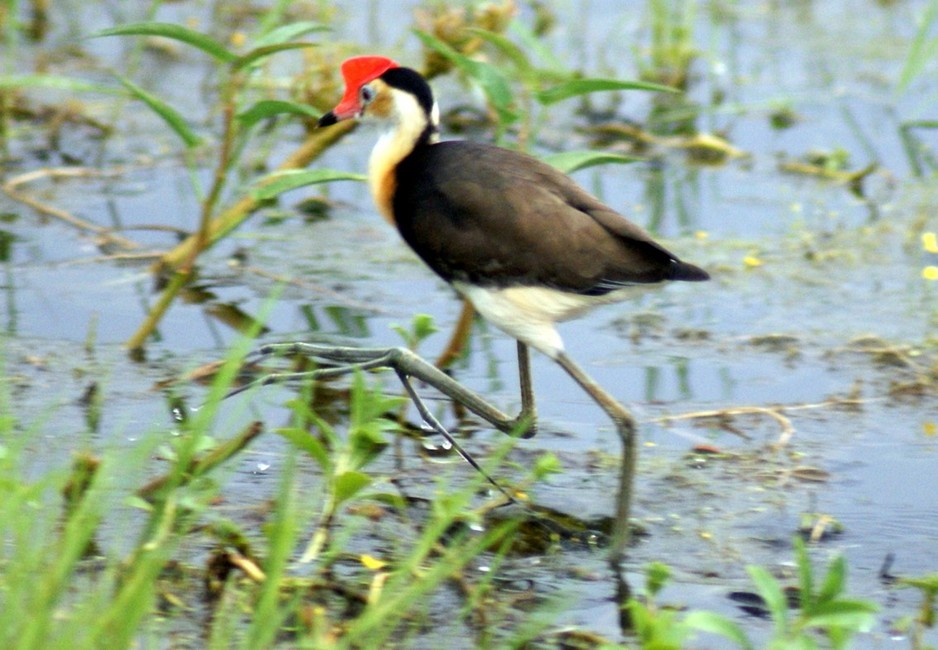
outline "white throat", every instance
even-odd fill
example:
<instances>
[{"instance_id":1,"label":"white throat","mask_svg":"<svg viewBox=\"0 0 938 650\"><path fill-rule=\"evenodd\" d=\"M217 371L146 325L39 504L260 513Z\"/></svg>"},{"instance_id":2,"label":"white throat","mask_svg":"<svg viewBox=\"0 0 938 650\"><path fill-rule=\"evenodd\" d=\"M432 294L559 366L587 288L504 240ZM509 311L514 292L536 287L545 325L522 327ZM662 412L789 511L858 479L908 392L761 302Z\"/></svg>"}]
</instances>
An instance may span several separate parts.
<instances>
[{"instance_id":1,"label":"white throat","mask_svg":"<svg viewBox=\"0 0 938 650\"><path fill-rule=\"evenodd\" d=\"M366 113L365 121L378 121L386 126L386 130L380 136L371 153L369 161L369 185L373 196L377 199L380 192L380 186L388 172L396 167L398 163L412 151L429 125L433 125L434 129L428 142L434 144L440 139L436 128L439 122L439 109L435 102L429 118L412 94L390 87L393 108L389 116L382 118L373 118Z\"/></svg>"}]
</instances>

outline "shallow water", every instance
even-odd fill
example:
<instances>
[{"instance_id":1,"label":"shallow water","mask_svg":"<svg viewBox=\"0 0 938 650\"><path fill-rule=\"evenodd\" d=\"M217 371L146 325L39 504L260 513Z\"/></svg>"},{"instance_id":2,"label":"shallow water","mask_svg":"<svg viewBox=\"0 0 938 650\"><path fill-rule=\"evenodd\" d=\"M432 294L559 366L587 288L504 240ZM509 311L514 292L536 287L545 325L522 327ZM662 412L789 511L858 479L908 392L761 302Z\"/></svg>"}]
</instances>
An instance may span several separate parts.
<instances>
[{"instance_id":1,"label":"shallow water","mask_svg":"<svg viewBox=\"0 0 938 650\"><path fill-rule=\"evenodd\" d=\"M700 7L695 40L701 49L690 98L704 107L696 122L703 130L723 132L748 157L715 167L690 166L676 149L654 163L580 171L575 178L639 223L653 223L655 202L664 206L657 231L677 253L711 270L712 283L670 287L562 326L570 354L639 416L643 443L635 516L650 532L629 555L630 568L665 557L677 574L663 599L728 613L757 628L726 598L729 591L750 588L743 566L755 562L782 571L791 566L790 540L804 511L831 514L845 530L813 550L818 562L840 552L850 560L850 593L873 599L883 607L883 623L913 611L916 595L884 585L877 577L886 554L895 554L894 573L911 576L938 571L938 511L935 507L938 404L934 395L895 397L889 389L935 363L936 286L921 279L921 267L936 262L920 250L919 233L938 229L933 178L915 179L898 133L900 121L927 116L937 77L925 74L903 95L893 89L924 3L837 2L744 5L719 18ZM431 314L441 330L421 348L429 357L443 345L460 308L452 293L422 267L372 209L363 184L342 183L327 189L337 207L328 220L309 223L294 218L290 206L305 193L288 194L277 211L288 220L274 223L257 217L203 259L202 287L213 294L206 304L175 304L148 348L146 364L132 363L120 349L154 299L146 266L99 261L93 240L0 195L0 211L17 217L0 227L13 236L3 263L2 356L26 412L49 413L37 439L37 469L67 462L72 444L133 444L139 430L169 427L166 402L152 387L157 381L217 357L239 336L211 311L222 303L255 315L267 302L277 283L251 269L294 279L270 310L265 340L309 339L395 346L400 338L389 328L418 312ZM105 168L122 168L114 178L73 179L30 185L44 200L100 224L195 226L198 211L174 142L145 110L124 111L120 137L105 149ZM586 516L611 513L615 473L592 464L598 452L617 453L617 442L601 412L547 359L534 357L534 373L542 431L514 453L556 452L566 470L536 488L535 501ZM642 11L621 9L619 2L555 3L561 19L551 42L558 52L594 73L635 78L634 54L643 48ZM561 600L559 619L617 639L617 623L601 554L572 550L558 556L518 560L507 569ZM456 377L508 409L516 406L514 343L493 329L477 326L468 357L456 369ZM375 0L367 13L340 9L339 36L418 59L408 14ZM861 199L841 184L781 173L776 163L819 149L848 151L853 169L878 162ZM259 503L270 496L285 445L264 437L233 471L228 502ZM166 71L148 81L169 99L197 108L209 69L194 55L162 63L149 54L141 69ZM42 131L27 130L12 141L8 175L63 162L63 153L92 162L99 146L80 128L66 134L60 153L41 161ZM705 410L781 405L795 431L784 451L768 450L781 431L766 417L739 417L733 423L749 440L689 420L661 423L659 418ZM568 106L560 105L541 128L544 143L569 149L589 146ZM360 129L323 157L325 167L362 171L374 135ZM280 420L284 393L274 389L233 399L230 412ZM884 363L850 342L868 334L910 352L911 368ZM90 434L77 398L93 379L107 394L101 424ZM116 63L127 45L118 38L83 43L103 63ZM167 4L164 20L207 19L201 5ZM111 24L107 16L81 10L67 23L85 32ZM703 441L738 455L689 461L688 449ZM771 129L768 112L789 105L800 118L787 130ZM868 647L906 647L882 626L860 641ZM446 79L438 84L443 105L467 102L464 88ZM649 99L629 96L618 112L640 119ZM829 473L824 482L804 482L791 474L800 465ZM170 234L128 233L149 247L170 246ZM480 455L500 440L488 432L466 444ZM849 394L862 400L856 409L826 403ZM415 482L426 481L427 466L413 459ZM237 248L247 252L246 267L228 264ZM272 158L292 150L293 142L276 144ZM757 338L777 334L789 337L774 345ZM70 42L65 29L52 42ZM470 471L454 462L446 472ZM570 577L571 564L586 578ZM710 106L719 91L727 100Z\"/></svg>"}]
</instances>

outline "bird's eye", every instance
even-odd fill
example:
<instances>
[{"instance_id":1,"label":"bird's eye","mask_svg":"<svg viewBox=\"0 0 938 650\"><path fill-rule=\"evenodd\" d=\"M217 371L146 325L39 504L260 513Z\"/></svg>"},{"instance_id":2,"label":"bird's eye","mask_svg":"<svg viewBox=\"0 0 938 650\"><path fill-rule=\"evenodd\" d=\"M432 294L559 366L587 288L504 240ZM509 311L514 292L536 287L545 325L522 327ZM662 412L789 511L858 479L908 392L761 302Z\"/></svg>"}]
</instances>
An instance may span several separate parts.
<instances>
[{"instance_id":1,"label":"bird's eye","mask_svg":"<svg viewBox=\"0 0 938 650\"><path fill-rule=\"evenodd\" d=\"M359 92L361 103L365 105L369 104L374 98L375 94L375 90L369 85L364 85L366 86L362 86Z\"/></svg>"}]
</instances>

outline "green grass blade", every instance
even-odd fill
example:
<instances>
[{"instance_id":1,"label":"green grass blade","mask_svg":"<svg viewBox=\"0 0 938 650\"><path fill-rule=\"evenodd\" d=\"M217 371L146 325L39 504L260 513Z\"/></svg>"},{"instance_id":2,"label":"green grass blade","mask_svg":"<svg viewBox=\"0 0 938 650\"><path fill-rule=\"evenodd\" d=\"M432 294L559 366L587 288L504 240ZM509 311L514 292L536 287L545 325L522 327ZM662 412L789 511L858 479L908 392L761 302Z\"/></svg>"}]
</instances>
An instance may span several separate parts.
<instances>
[{"instance_id":1,"label":"green grass blade","mask_svg":"<svg viewBox=\"0 0 938 650\"><path fill-rule=\"evenodd\" d=\"M257 48L293 41L295 39L310 33L331 30L329 26L313 21L301 21L280 26L270 31L259 38L254 42L254 46Z\"/></svg>"},{"instance_id":2,"label":"green grass blade","mask_svg":"<svg viewBox=\"0 0 938 650\"><path fill-rule=\"evenodd\" d=\"M450 543L442 555L431 562L425 561L431 548L435 547L444 528L429 526L402 567L397 570L386 585L383 598L368 603L361 616L351 623L344 639L344 647L386 647L385 641L406 618L406 614L426 602L426 595L449 577L456 574L469 562L485 550L499 543L515 530L515 526L508 521L493 528L478 538L465 540L458 544Z\"/></svg>"},{"instance_id":3,"label":"green grass blade","mask_svg":"<svg viewBox=\"0 0 938 650\"><path fill-rule=\"evenodd\" d=\"M475 82L484 92L488 101L498 114L500 122L504 125L509 124L517 120L520 115L512 109L513 99L513 93L506 77L493 65L472 59L462 55L445 43L430 34L416 29L415 34L428 47L436 51L448 59Z\"/></svg>"},{"instance_id":4,"label":"green grass blade","mask_svg":"<svg viewBox=\"0 0 938 650\"><path fill-rule=\"evenodd\" d=\"M504 35L487 30L475 28L470 28L468 32L485 40L494 46L516 66L519 72L520 76L526 79L533 78L536 71L531 63L525 50Z\"/></svg>"},{"instance_id":5,"label":"green grass blade","mask_svg":"<svg viewBox=\"0 0 938 650\"><path fill-rule=\"evenodd\" d=\"M283 100L263 100L256 103L246 110L237 115L237 119L245 130L250 129L260 121L284 114L288 114L315 119L321 118L321 112L307 105Z\"/></svg>"},{"instance_id":6,"label":"green grass blade","mask_svg":"<svg viewBox=\"0 0 938 650\"><path fill-rule=\"evenodd\" d=\"M202 140L191 129L181 114L166 103L122 75L116 74L118 79L131 93L135 97L144 103L167 123L170 127L182 140L188 149L198 145Z\"/></svg>"},{"instance_id":7,"label":"green grass blade","mask_svg":"<svg viewBox=\"0 0 938 650\"><path fill-rule=\"evenodd\" d=\"M839 556L831 562L823 582L820 587L816 597L816 604L822 604L834 600L843 592L846 580L846 562L843 556Z\"/></svg>"},{"instance_id":8,"label":"green grass blade","mask_svg":"<svg viewBox=\"0 0 938 650\"><path fill-rule=\"evenodd\" d=\"M146 36L157 36L179 41L194 46L218 60L228 63L234 63L239 57L230 51L218 41L208 36L177 24L157 22L140 22L115 27L102 30L91 35L92 38L107 36L141 35Z\"/></svg>"},{"instance_id":9,"label":"green grass blade","mask_svg":"<svg viewBox=\"0 0 938 650\"><path fill-rule=\"evenodd\" d=\"M349 499L372 483L372 478L365 473L353 470L348 470L336 476L334 484L334 498L337 506Z\"/></svg>"},{"instance_id":10,"label":"green grass blade","mask_svg":"<svg viewBox=\"0 0 938 650\"><path fill-rule=\"evenodd\" d=\"M906 121L901 124L901 127L905 129L919 128L930 129L934 129L938 128L938 120L932 120L927 119L923 120L914 120Z\"/></svg>"},{"instance_id":11,"label":"green grass blade","mask_svg":"<svg viewBox=\"0 0 938 650\"><path fill-rule=\"evenodd\" d=\"M253 64L262 59L282 51L312 47L316 47L319 44L304 42L293 42L289 43L277 43L256 48L239 57L231 63L234 71L240 70Z\"/></svg>"},{"instance_id":12,"label":"green grass blade","mask_svg":"<svg viewBox=\"0 0 938 650\"><path fill-rule=\"evenodd\" d=\"M873 615L878 609L874 603L862 600L840 599L835 601L817 604L810 616L804 618L804 625L817 628L834 627L839 627L857 631L867 630L873 623Z\"/></svg>"},{"instance_id":13,"label":"green grass blade","mask_svg":"<svg viewBox=\"0 0 938 650\"><path fill-rule=\"evenodd\" d=\"M630 81L602 78L588 78L571 80L541 91L536 94L537 100L541 103L547 105L553 104L569 98L597 92L629 90L635 90L665 92L681 92L676 89L665 85L639 81Z\"/></svg>"},{"instance_id":14,"label":"green grass blade","mask_svg":"<svg viewBox=\"0 0 938 650\"><path fill-rule=\"evenodd\" d=\"M113 94L120 94L120 88L95 84L76 79L54 75L36 74L26 74L24 75L0 75L0 90L28 88L42 88L60 90L71 92L91 92Z\"/></svg>"},{"instance_id":15,"label":"green grass blade","mask_svg":"<svg viewBox=\"0 0 938 650\"><path fill-rule=\"evenodd\" d=\"M247 642L241 647L250 648L269 648L275 645L274 641L287 617L294 611L299 594L285 597L283 586L293 550L298 542L301 518L297 504L298 492L295 485L296 459L291 456L286 461L275 506L272 510L273 520L265 527L268 541L268 552L264 562L265 579L261 585L252 617Z\"/></svg>"},{"instance_id":16,"label":"green grass blade","mask_svg":"<svg viewBox=\"0 0 938 650\"><path fill-rule=\"evenodd\" d=\"M34 568L36 572L27 589L19 592L28 597L24 614L17 631L17 647L34 648L43 647L55 630L55 617L69 591L69 587L85 549L92 540L101 515L101 499L95 499L96 494L85 494L75 509L71 512L57 538L43 544L37 559L42 558ZM92 484L89 490L97 490Z\"/></svg>"},{"instance_id":17,"label":"green grass blade","mask_svg":"<svg viewBox=\"0 0 938 650\"><path fill-rule=\"evenodd\" d=\"M520 21L516 20L511 22L509 29L519 39L524 50L529 52L533 52L542 64L548 66L550 74L563 75L569 75L566 67L546 43L546 41L533 32L530 27Z\"/></svg>"},{"instance_id":18,"label":"green grass blade","mask_svg":"<svg viewBox=\"0 0 938 650\"><path fill-rule=\"evenodd\" d=\"M795 556L798 569L801 609L806 612L810 611L815 601L813 569L804 540L797 536L794 541Z\"/></svg>"},{"instance_id":19,"label":"green grass blade","mask_svg":"<svg viewBox=\"0 0 938 650\"><path fill-rule=\"evenodd\" d=\"M788 607L786 598L778 582L766 568L751 564L747 569L758 593L765 602L770 612L777 631L783 634L788 626Z\"/></svg>"},{"instance_id":20,"label":"green grass blade","mask_svg":"<svg viewBox=\"0 0 938 650\"><path fill-rule=\"evenodd\" d=\"M151 610L157 594L157 578L169 560L179 538L172 532L179 523L178 494L174 492L164 505L152 514L153 535L144 537L125 563L128 569L121 577L119 585L107 610L91 623L88 632L97 647L109 647L118 648L131 647L131 642L142 621Z\"/></svg>"},{"instance_id":21,"label":"green grass blade","mask_svg":"<svg viewBox=\"0 0 938 650\"><path fill-rule=\"evenodd\" d=\"M325 446L305 429L297 427L285 427L276 430L277 433L287 439L296 447L314 459L326 473L332 472L332 460Z\"/></svg>"},{"instance_id":22,"label":"green grass blade","mask_svg":"<svg viewBox=\"0 0 938 650\"><path fill-rule=\"evenodd\" d=\"M365 175L326 169L315 169L311 170L286 170L273 173L266 176L259 180L256 187L252 190L252 194L256 200L267 200L272 199L287 191L314 184L338 181L364 181L368 179Z\"/></svg>"},{"instance_id":23,"label":"green grass blade","mask_svg":"<svg viewBox=\"0 0 938 650\"><path fill-rule=\"evenodd\" d=\"M542 157L543 161L563 172L568 174L582 169L605 164L625 164L643 160L640 158L606 152L582 151L570 151L552 154Z\"/></svg>"},{"instance_id":24,"label":"green grass blade","mask_svg":"<svg viewBox=\"0 0 938 650\"><path fill-rule=\"evenodd\" d=\"M696 630L719 635L730 640L745 650L754 650L754 646L741 627L727 617L708 611L695 611L690 613L683 619L683 623Z\"/></svg>"},{"instance_id":25,"label":"green grass blade","mask_svg":"<svg viewBox=\"0 0 938 650\"><path fill-rule=\"evenodd\" d=\"M899 78L896 89L898 93L903 92L908 86L921 72L928 61L932 59L938 49L938 38L929 38L928 36L932 29L938 21L938 0L931 0L922 18Z\"/></svg>"}]
</instances>

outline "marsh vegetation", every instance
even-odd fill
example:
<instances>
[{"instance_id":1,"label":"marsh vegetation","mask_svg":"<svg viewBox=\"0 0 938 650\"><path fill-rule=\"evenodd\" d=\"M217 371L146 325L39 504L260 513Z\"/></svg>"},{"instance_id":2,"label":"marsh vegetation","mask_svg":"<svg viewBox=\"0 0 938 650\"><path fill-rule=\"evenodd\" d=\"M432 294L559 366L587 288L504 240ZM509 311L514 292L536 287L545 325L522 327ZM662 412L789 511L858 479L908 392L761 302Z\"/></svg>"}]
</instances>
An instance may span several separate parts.
<instances>
[{"instance_id":1,"label":"marsh vegetation","mask_svg":"<svg viewBox=\"0 0 938 650\"><path fill-rule=\"evenodd\" d=\"M2 4L0 263L3 268L0 347L0 645L11 648L522 647L930 647L935 645L938 416L938 196L936 190L938 2L931 0L548 2L160 2L10 0ZM618 472L615 434L601 413L547 359L532 359L542 430L530 441L507 437L465 414L427 385L418 388L431 410L505 492L501 492L429 431L391 372L357 372L332 380L279 382L223 396L272 372L310 370L308 359L251 355L268 342L297 341L351 347L402 346L435 360L459 320L460 303L406 249L374 213L362 179L372 138L348 125L317 131L312 124L341 95L338 62L360 52L387 54L429 75L442 105L445 136L494 142L543 157L712 274L712 283L652 293L565 326L564 338L598 381L637 414L642 439L624 594L604 561ZM453 378L511 412L518 404L513 341L476 321L463 351L447 360Z\"/></svg>"}]
</instances>

